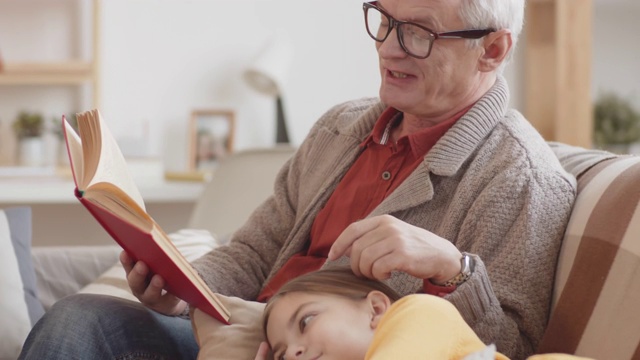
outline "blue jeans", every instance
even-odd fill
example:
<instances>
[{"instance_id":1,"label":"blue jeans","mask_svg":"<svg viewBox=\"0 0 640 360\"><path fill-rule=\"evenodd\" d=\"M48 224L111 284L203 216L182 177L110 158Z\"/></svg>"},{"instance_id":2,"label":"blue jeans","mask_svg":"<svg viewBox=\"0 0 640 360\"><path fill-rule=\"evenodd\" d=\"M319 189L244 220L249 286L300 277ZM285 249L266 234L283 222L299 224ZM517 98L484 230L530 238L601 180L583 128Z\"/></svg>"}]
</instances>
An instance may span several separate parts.
<instances>
[{"instance_id":1,"label":"blue jeans","mask_svg":"<svg viewBox=\"0 0 640 360\"><path fill-rule=\"evenodd\" d=\"M34 327L25 342L19 359L89 359L93 360L104 359L197 359L198 347L193 334L190 321L184 318L165 316L148 309L139 303L108 296L87 294L78 294L63 299L57 302Z\"/></svg>"}]
</instances>

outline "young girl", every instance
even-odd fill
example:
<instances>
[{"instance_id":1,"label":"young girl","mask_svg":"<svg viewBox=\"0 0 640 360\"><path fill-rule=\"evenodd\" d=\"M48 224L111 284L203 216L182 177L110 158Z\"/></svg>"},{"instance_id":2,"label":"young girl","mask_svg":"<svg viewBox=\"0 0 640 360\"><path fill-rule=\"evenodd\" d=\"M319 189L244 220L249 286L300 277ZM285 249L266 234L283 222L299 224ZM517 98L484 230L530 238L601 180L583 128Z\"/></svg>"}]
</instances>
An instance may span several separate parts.
<instances>
[{"instance_id":1,"label":"young girl","mask_svg":"<svg viewBox=\"0 0 640 360\"><path fill-rule=\"evenodd\" d=\"M355 276L350 269L336 268L317 271L297 278L287 283L270 299L265 308L263 322L265 337L276 360L293 359L351 359L355 360L386 359L508 359L485 345L464 321L453 305L442 298L424 294L409 295L401 299L392 289L380 282ZM541 360L577 359L576 357L564 355L545 355L529 358ZM257 358L261 358L268 349L264 343Z\"/></svg>"}]
</instances>

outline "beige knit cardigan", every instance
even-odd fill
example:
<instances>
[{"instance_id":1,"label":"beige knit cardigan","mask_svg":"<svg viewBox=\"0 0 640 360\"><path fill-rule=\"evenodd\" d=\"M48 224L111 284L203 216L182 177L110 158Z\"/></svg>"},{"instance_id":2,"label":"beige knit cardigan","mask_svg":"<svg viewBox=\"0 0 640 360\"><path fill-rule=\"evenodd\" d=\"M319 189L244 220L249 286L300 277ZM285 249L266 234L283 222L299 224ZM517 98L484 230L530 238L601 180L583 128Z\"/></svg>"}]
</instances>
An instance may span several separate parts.
<instances>
[{"instance_id":1,"label":"beige knit cardigan","mask_svg":"<svg viewBox=\"0 0 640 360\"><path fill-rule=\"evenodd\" d=\"M514 359L521 359L533 353L543 333L548 317L556 262L562 237L575 196L575 180L565 172L544 140L519 112L508 109L508 88L504 78L498 78L494 86L437 142L414 172L369 215L390 214L408 223L428 230L452 242L459 249L475 255L476 268L472 277L446 298L454 304L485 343L495 343L499 351ZM362 99L335 106L319 119L295 154L280 171L274 186L274 194L256 209L246 224L233 235L231 242L196 261L194 265L215 292L254 300L262 288L290 257L302 250L308 240L312 223L346 172L361 152L359 145L370 133L377 119L386 106L377 99ZM420 292L423 281L397 272L388 283L402 294Z\"/></svg>"}]
</instances>

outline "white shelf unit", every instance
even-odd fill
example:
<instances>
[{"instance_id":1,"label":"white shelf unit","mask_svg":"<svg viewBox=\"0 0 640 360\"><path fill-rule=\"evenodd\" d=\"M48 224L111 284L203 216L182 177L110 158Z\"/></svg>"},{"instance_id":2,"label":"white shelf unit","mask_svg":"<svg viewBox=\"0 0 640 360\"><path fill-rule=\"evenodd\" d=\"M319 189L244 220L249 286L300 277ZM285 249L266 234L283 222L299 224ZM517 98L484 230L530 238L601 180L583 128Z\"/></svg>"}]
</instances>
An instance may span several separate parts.
<instances>
[{"instance_id":1,"label":"white shelf unit","mask_svg":"<svg viewBox=\"0 0 640 360\"><path fill-rule=\"evenodd\" d=\"M18 61L12 60L11 54L4 54L5 61L3 69L0 73L0 86L32 85L37 86L60 85L71 85L90 84L92 89L93 106L99 105L99 87L100 31L100 0L65 0L77 6L86 5L90 3L91 13L90 29L92 37L91 42L91 59L85 60L74 58L53 61L45 60L38 60ZM40 2L31 0L22 2L10 1L0 2L0 11L5 11L10 13L17 3L25 3L32 8L33 12L37 12ZM76 31L83 31L82 26L78 25ZM24 11L17 11L19 16L24 15ZM49 3L64 3L64 0ZM7 38L9 34L4 34Z\"/></svg>"},{"instance_id":2,"label":"white shelf unit","mask_svg":"<svg viewBox=\"0 0 640 360\"><path fill-rule=\"evenodd\" d=\"M0 166L11 166L16 165L17 140L14 135L11 124L20 111L41 112L48 127L54 124L49 122L62 115L100 106L100 38L101 0L95 0L1 0L0 5L0 56L3 62L0 72Z\"/></svg>"}]
</instances>

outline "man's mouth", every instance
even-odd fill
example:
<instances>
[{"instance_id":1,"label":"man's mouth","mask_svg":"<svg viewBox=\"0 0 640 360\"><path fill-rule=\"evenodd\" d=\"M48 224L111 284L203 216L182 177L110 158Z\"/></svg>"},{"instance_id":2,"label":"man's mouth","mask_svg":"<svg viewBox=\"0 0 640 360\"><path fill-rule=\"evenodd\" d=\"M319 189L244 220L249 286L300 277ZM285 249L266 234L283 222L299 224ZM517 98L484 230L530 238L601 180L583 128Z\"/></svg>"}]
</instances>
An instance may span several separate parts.
<instances>
[{"instance_id":1,"label":"man's mouth","mask_svg":"<svg viewBox=\"0 0 640 360\"><path fill-rule=\"evenodd\" d=\"M396 78L400 78L402 79L407 77L408 76L407 74L395 71L389 71L392 76Z\"/></svg>"}]
</instances>

